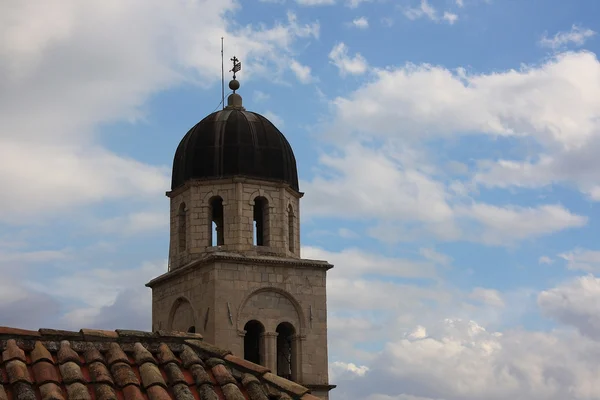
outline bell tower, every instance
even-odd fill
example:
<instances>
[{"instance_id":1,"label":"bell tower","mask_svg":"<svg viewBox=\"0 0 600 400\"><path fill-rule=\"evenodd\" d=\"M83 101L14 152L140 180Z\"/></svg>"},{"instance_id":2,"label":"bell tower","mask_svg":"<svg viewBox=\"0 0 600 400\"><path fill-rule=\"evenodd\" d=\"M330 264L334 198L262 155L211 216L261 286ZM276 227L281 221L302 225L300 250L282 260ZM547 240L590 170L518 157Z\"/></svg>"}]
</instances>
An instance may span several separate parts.
<instances>
[{"instance_id":1,"label":"bell tower","mask_svg":"<svg viewBox=\"0 0 600 400\"><path fill-rule=\"evenodd\" d=\"M265 366L274 373L308 387L315 396L326 399L332 387L328 380L326 272L334 266L324 261L302 259L300 252L300 200L304 194L299 189L295 157L290 145L282 133L263 116L246 110L237 91L240 85L235 76L242 64L234 57L233 80L228 84L232 91L223 110L212 113L191 128L181 141L174 156L171 190L167 194L170 200L169 270L146 285L152 289L152 330L192 331L203 334L206 340L252 362Z\"/></svg>"}]
</instances>

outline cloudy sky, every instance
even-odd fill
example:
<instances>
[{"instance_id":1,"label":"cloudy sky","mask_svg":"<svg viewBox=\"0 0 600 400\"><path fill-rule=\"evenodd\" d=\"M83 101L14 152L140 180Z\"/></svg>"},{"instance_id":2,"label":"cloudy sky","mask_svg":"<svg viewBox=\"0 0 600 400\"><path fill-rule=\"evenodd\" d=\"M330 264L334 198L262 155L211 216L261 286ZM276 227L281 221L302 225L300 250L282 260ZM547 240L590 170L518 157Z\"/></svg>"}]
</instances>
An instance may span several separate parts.
<instances>
[{"instance_id":1,"label":"cloudy sky","mask_svg":"<svg viewBox=\"0 0 600 400\"><path fill-rule=\"evenodd\" d=\"M247 0L0 0L0 325L30 328L114 328L150 329L150 294L143 283L166 271L170 164L177 144L189 128L220 105L220 37L225 36L225 55L242 59L241 92L246 108L264 114L285 133L296 153L302 189L303 257L328 260L336 266L328 276L331 383L337 384L332 400L520 400L599 399L600 393L600 276L600 167L600 22L600 2L593 0Z\"/></svg>"}]
</instances>

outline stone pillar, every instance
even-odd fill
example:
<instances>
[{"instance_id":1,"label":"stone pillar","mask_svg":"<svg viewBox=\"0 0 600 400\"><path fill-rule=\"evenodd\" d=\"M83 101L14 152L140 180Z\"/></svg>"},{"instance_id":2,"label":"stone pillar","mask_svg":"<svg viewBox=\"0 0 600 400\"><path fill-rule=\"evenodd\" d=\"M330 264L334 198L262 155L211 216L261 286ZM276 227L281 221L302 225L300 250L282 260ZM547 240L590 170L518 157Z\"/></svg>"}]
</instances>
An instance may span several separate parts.
<instances>
[{"instance_id":1,"label":"stone pillar","mask_svg":"<svg viewBox=\"0 0 600 400\"><path fill-rule=\"evenodd\" d=\"M262 358L264 359L264 366L271 370L272 373L277 374L277 339L278 333L274 332L264 332L262 335L264 346L264 353Z\"/></svg>"},{"instance_id":2,"label":"stone pillar","mask_svg":"<svg viewBox=\"0 0 600 400\"><path fill-rule=\"evenodd\" d=\"M304 340L305 336L297 334L291 336L292 352L291 375L293 381L300 383L302 382L302 341Z\"/></svg>"}]
</instances>

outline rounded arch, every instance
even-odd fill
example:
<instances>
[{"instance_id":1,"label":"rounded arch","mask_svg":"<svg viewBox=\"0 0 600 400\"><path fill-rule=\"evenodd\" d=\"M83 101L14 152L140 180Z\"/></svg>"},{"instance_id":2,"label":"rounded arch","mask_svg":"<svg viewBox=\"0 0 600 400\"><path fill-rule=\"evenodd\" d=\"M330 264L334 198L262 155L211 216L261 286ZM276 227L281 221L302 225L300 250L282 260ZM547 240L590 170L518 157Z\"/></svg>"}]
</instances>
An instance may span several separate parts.
<instances>
[{"instance_id":1,"label":"rounded arch","mask_svg":"<svg viewBox=\"0 0 600 400\"><path fill-rule=\"evenodd\" d=\"M254 192L247 198L248 202L253 207L255 203L255 199L258 197L262 197L266 199L268 203L268 207L270 208L274 207L274 202L271 196L262 189L259 189Z\"/></svg>"},{"instance_id":2,"label":"rounded arch","mask_svg":"<svg viewBox=\"0 0 600 400\"><path fill-rule=\"evenodd\" d=\"M196 312L190 301L184 295L176 299L173 304L169 313L167 329L171 331L178 331L187 332L192 327L196 327Z\"/></svg>"},{"instance_id":3,"label":"rounded arch","mask_svg":"<svg viewBox=\"0 0 600 400\"><path fill-rule=\"evenodd\" d=\"M244 328L244 359L260 365L264 362L264 352L263 335L265 332L265 327L261 322L255 319L253 319L245 323Z\"/></svg>"},{"instance_id":4,"label":"rounded arch","mask_svg":"<svg viewBox=\"0 0 600 400\"><path fill-rule=\"evenodd\" d=\"M286 211L288 211L289 213L290 209L294 216L295 214L296 216L296 211L293 204L291 203L293 202L288 202L287 204Z\"/></svg>"},{"instance_id":5,"label":"rounded arch","mask_svg":"<svg viewBox=\"0 0 600 400\"><path fill-rule=\"evenodd\" d=\"M288 323L295 327L299 334L303 333L306 325L304 313L300 304L292 294L285 290L276 287L266 286L255 290L246 295L238 308L236 324L238 331L249 321L255 319L255 318L252 314L244 315L244 311L249 301L254 297L260 294L271 292L271 293L275 293L287 299L292 305L297 315L297 324L287 316L273 319L276 323L276 325L265 327L271 331L275 331L277 325L283 323Z\"/></svg>"},{"instance_id":6,"label":"rounded arch","mask_svg":"<svg viewBox=\"0 0 600 400\"><path fill-rule=\"evenodd\" d=\"M208 218L207 225L208 229L207 234L207 246L219 246L225 244L224 237L225 239L224 231L225 233L224 202L223 197L217 194L209 197L207 202L208 212ZM208 193L212 195L212 192Z\"/></svg>"},{"instance_id":7,"label":"rounded arch","mask_svg":"<svg viewBox=\"0 0 600 400\"><path fill-rule=\"evenodd\" d=\"M227 204L226 200L228 199L224 195L223 191L217 190L216 192L212 190L207 193L203 196L202 202L203 206L210 206L210 202L215 198L219 198L223 201L223 205L227 205Z\"/></svg>"}]
</instances>

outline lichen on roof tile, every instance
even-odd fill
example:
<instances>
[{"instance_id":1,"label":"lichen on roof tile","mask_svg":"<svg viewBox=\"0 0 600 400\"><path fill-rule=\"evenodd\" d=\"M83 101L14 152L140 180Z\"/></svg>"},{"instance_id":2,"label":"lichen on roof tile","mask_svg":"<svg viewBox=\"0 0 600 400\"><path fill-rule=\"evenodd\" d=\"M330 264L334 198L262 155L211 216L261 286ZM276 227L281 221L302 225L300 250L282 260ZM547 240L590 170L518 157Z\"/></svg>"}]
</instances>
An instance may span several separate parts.
<instances>
[{"instance_id":1,"label":"lichen on roof tile","mask_svg":"<svg viewBox=\"0 0 600 400\"><path fill-rule=\"evenodd\" d=\"M26 359L24 351L18 347L15 338L7 340L6 348L2 354L2 358L4 363L16 359L26 363Z\"/></svg>"},{"instance_id":2,"label":"lichen on roof tile","mask_svg":"<svg viewBox=\"0 0 600 400\"><path fill-rule=\"evenodd\" d=\"M65 400L61 389L57 384L52 382L48 382L39 386L39 388L42 400Z\"/></svg>"},{"instance_id":3,"label":"lichen on roof tile","mask_svg":"<svg viewBox=\"0 0 600 400\"><path fill-rule=\"evenodd\" d=\"M123 336L100 335L96 332L112 332L82 330L82 335L68 331L63 338L58 330L40 330L42 337L37 340L30 330L22 335L2 336L0 343L3 359L0 363L0 400L217 400L254 400L287 399L286 390L290 393L300 393L309 390L298 385L285 383L285 379L271 377L265 368L233 356L229 352L196 340L189 340L189 334L166 336L155 334L140 334L135 331L121 331ZM294 400L300 399L300 395L293 395Z\"/></svg>"},{"instance_id":4,"label":"lichen on roof tile","mask_svg":"<svg viewBox=\"0 0 600 400\"><path fill-rule=\"evenodd\" d=\"M36 341L34 347L34 348L31 352L31 358L32 364L43 360L55 364L52 356L46 347L40 341Z\"/></svg>"},{"instance_id":5,"label":"lichen on roof tile","mask_svg":"<svg viewBox=\"0 0 600 400\"><path fill-rule=\"evenodd\" d=\"M81 362L80 358L77 352L71 348L70 342L66 340L60 341L60 348L57 355L59 365L70 361L75 363L80 364Z\"/></svg>"}]
</instances>

